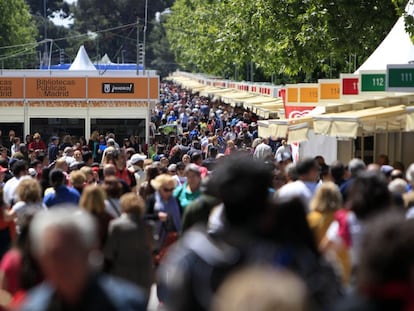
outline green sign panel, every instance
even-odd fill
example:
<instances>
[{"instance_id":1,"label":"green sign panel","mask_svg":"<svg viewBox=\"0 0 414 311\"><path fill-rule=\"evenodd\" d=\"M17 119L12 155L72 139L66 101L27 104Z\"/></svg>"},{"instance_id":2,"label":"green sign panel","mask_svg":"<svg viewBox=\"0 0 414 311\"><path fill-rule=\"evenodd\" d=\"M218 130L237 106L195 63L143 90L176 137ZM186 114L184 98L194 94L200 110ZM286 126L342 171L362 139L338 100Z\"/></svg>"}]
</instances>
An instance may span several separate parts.
<instances>
[{"instance_id":1,"label":"green sign panel","mask_svg":"<svg viewBox=\"0 0 414 311\"><path fill-rule=\"evenodd\" d=\"M388 71L388 88L393 89L391 88L396 88L403 91L406 89L413 89L414 87L414 67L402 67L398 68L389 68Z\"/></svg>"},{"instance_id":2,"label":"green sign panel","mask_svg":"<svg viewBox=\"0 0 414 311\"><path fill-rule=\"evenodd\" d=\"M384 74L362 74L361 77L361 91L364 92L381 92L385 91L386 87L386 75Z\"/></svg>"}]
</instances>

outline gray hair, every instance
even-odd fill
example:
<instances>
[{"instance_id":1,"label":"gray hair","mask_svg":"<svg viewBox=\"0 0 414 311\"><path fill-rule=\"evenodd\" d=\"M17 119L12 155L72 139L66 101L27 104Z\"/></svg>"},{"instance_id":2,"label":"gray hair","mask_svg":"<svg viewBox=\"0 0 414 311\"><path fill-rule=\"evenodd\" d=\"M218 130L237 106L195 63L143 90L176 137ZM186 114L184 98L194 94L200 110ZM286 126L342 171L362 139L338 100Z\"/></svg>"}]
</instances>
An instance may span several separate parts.
<instances>
[{"instance_id":1,"label":"gray hair","mask_svg":"<svg viewBox=\"0 0 414 311\"><path fill-rule=\"evenodd\" d=\"M407 192L407 182L404 180L400 178L396 178L398 179L395 179L388 184L388 190L392 193L397 194L401 194L401 195Z\"/></svg>"},{"instance_id":2,"label":"gray hair","mask_svg":"<svg viewBox=\"0 0 414 311\"><path fill-rule=\"evenodd\" d=\"M76 232L83 247L87 250L91 250L96 245L97 239L97 226L93 217L88 213L75 208L75 206L62 206L46 211L42 211L36 214L30 226L30 236L33 254L38 255L42 254L45 243L44 237L45 233L52 228L57 228L63 230L72 230Z\"/></svg>"},{"instance_id":3,"label":"gray hair","mask_svg":"<svg viewBox=\"0 0 414 311\"><path fill-rule=\"evenodd\" d=\"M366 169L366 165L363 161L363 160L356 158L355 158L351 160L348 165L348 169L351 174L352 177L354 177L358 175L358 174Z\"/></svg>"},{"instance_id":4,"label":"gray hair","mask_svg":"<svg viewBox=\"0 0 414 311\"><path fill-rule=\"evenodd\" d=\"M406 178L410 183L414 182L414 163L411 163L406 172Z\"/></svg>"}]
</instances>

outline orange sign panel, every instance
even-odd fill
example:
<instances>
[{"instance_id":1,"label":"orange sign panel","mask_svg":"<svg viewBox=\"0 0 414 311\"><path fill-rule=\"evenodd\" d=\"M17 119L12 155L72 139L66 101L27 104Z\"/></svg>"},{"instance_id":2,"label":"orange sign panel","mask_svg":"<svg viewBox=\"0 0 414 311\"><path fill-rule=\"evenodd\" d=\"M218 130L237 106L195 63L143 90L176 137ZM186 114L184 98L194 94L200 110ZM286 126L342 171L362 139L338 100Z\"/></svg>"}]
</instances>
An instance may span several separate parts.
<instances>
[{"instance_id":1,"label":"orange sign panel","mask_svg":"<svg viewBox=\"0 0 414 311\"><path fill-rule=\"evenodd\" d=\"M31 99L47 99L51 98L74 99L86 98L86 78L26 78L26 98Z\"/></svg>"},{"instance_id":2,"label":"orange sign panel","mask_svg":"<svg viewBox=\"0 0 414 311\"><path fill-rule=\"evenodd\" d=\"M329 100L340 99L340 83L320 83L320 99L323 100Z\"/></svg>"},{"instance_id":3,"label":"orange sign panel","mask_svg":"<svg viewBox=\"0 0 414 311\"><path fill-rule=\"evenodd\" d=\"M19 98L23 98L23 84L24 79L22 78L14 78L0 77L0 100L2 99Z\"/></svg>"},{"instance_id":4,"label":"orange sign panel","mask_svg":"<svg viewBox=\"0 0 414 311\"><path fill-rule=\"evenodd\" d=\"M319 98L318 97L318 87L304 87L300 88L300 102L303 103L317 103Z\"/></svg>"},{"instance_id":5,"label":"orange sign panel","mask_svg":"<svg viewBox=\"0 0 414 311\"><path fill-rule=\"evenodd\" d=\"M159 91L158 78L140 77L134 78L88 78L88 98L93 99L159 99Z\"/></svg>"},{"instance_id":6,"label":"orange sign panel","mask_svg":"<svg viewBox=\"0 0 414 311\"><path fill-rule=\"evenodd\" d=\"M297 103L298 101L298 88L289 88L291 87L287 88L287 103Z\"/></svg>"}]
</instances>

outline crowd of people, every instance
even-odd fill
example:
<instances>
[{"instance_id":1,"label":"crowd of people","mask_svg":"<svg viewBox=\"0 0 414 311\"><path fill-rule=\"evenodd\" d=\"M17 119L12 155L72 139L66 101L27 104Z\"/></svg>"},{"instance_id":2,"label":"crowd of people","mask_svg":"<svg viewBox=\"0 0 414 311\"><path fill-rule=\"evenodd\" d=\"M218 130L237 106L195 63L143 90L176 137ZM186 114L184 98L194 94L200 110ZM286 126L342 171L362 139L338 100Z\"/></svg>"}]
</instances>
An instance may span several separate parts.
<instances>
[{"instance_id":1,"label":"crowd of people","mask_svg":"<svg viewBox=\"0 0 414 311\"><path fill-rule=\"evenodd\" d=\"M93 132L89 140L53 136L47 145L38 132L26 138L23 144L11 129L8 138L2 141L0 160L0 275L0 306L6 310L146 310L152 285L156 284L160 310L175 311L220 310L411 310L413 306L414 235L411 222L414 214L414 164L406 170L401 163L390 164L387 156L381 155L376 163L369 164L354 158L348 163L334 162L327 165L322 155L293 162L291 149L285 140L258 136L256 115L188 92L173 83L162 83L161 100L151 116L151 144L141 146L133 136L121 140L113 133Z\"/></svg>"}]
</instances>

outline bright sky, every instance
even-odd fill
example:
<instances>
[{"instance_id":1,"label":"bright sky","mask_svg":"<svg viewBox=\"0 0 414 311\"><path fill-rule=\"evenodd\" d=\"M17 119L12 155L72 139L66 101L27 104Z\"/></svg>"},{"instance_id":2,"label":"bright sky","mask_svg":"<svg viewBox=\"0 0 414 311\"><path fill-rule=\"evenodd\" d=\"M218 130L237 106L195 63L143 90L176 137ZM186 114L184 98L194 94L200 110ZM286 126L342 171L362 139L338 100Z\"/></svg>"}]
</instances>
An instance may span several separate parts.
<instances>
[{"instance_id":1,"label":"bright sky","mask_svg":"<svg viewBox=\"0 0 414 311\"><path fill-rule=\"evenodd\" d=\"M50 20L52 20L54 24L67 27L72 24L73 24L73 18L69 18L63 19L58 16L58 15L54 18ZM76 0L65 0L68 4L76 3Z\"/></svg>"}]
</instances>

